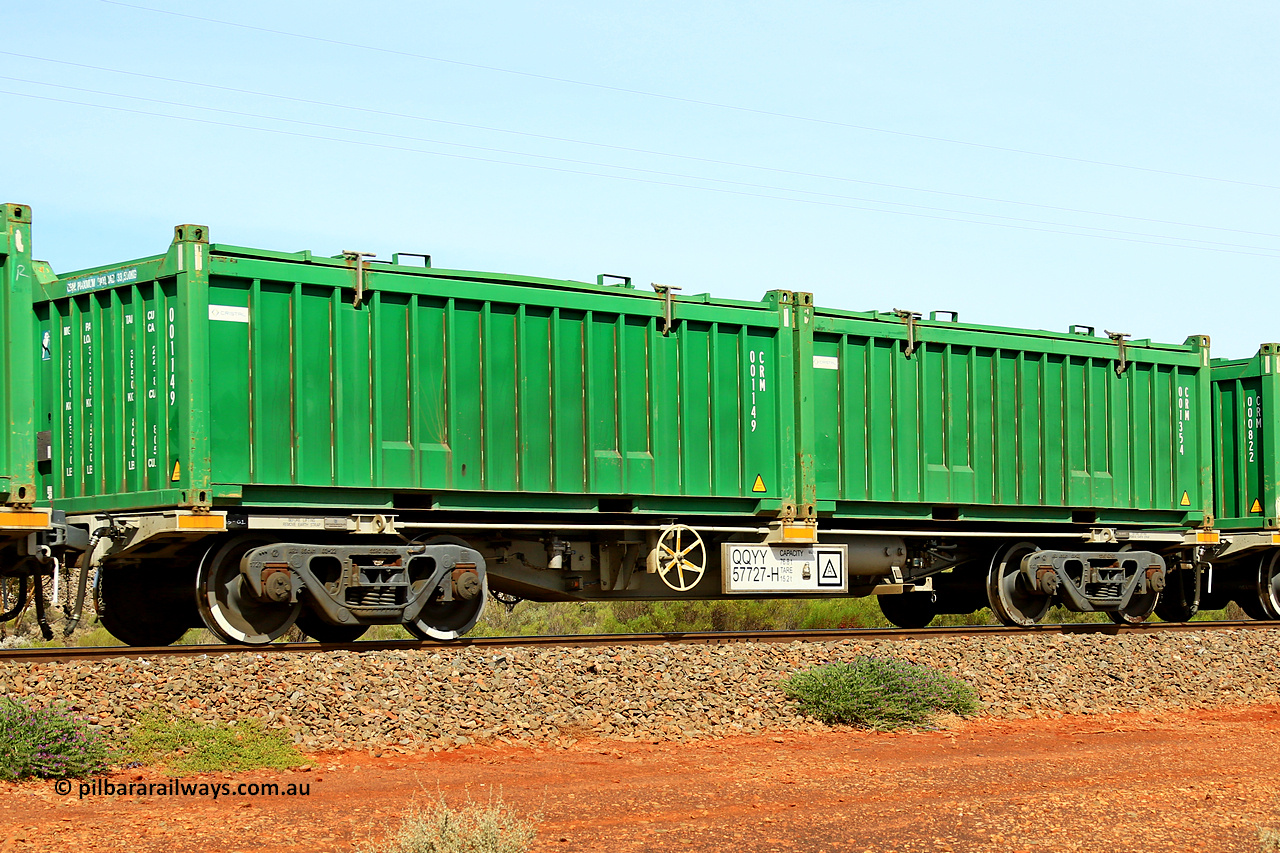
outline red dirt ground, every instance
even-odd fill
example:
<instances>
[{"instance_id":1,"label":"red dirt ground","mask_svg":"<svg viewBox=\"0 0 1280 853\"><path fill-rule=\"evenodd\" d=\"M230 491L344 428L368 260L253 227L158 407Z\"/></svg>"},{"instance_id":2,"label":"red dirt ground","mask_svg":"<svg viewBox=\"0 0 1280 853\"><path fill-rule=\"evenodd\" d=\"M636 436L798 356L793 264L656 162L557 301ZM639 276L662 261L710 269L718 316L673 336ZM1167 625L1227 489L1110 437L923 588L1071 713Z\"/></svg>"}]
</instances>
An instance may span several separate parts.
<instances>
[{"instance_id":1,"label":"red dirt ground","mask_svg":"<svg viewBox=\"0 0 1280 853\"><path fill-rule=\"evenodd\" d=\"M1181 713L956 722L951 730L897 735L848 730L822 734L755 736L685 744L582 741L569 748L470 747L447 753L314 754L312 769L189 776L184 781L310 783L307 797L77 797L78 782L62 797L50 781L0 785L0 853L41 850L193 851L315 851L371 849L412 800L487 801L494 789L519 814L542 813L536 850L660 853L667 851L909 851L1258 851L1257 827L1280 827L1280 705ZM115 772L112 782L167 780L152 768Z\"/></svg>"}]
</instances>

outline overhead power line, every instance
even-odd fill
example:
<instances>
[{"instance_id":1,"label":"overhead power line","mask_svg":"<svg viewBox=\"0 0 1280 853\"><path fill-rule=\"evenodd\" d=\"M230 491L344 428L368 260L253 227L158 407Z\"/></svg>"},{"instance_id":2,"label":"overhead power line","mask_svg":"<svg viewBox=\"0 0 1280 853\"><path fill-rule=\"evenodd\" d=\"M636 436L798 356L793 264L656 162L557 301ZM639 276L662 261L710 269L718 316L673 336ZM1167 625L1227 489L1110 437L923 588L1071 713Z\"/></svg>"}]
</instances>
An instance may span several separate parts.
<instances>
[{"instance_id":1,"label":"overhead power line","mask_svg":"<svg viewBox=\"0 0 1280 853\"><path fill-rule=\"evenodd\" d=\"M1188 244L1183 238L1167 238L1156 240L1088 232L1099 230L1086 226L1064 226L1079 229L1074 231L999 222L984 222L950 216L861 206L821 200L779 196L721 187L706 187L632 176L606 174L543 164L521 163L456 153L433 151L416 148L247 125L189 116L180 116L116 106L77 101L0 89L0 94L195 123L366 147L558 172L703 191L829 207L1021 230L1143 244L1274 258L1280 258L1276 251L1260 247L1228 248L1224 246ZM1262 251L1241 251L1256 248Z\"/></svg>"},{"instance_id":2,"label":"overhead power line","mask_svg":"<svg viewBox=\"0 0 1280 853\"><path fill-rule=\"evenodd\" d=\"M308 41L541 80L614 92L758 115L935 142L1112 168L1131 170L1182 178L1216 182L1265 189L1278 190L1280 186L1261 183L1059 154L857 124L812 116L801 115L680 96L445 58L419 53L271 28L112 0L100 0L105 4Z\"/></svg>"},{"instance_id":3,"label":"overhead power line","mask_svg":"<svg viewBox=\"0 0 1280 853\"><path fill-rule=\"evenodd\" d=\"M244 118L278 122L325 130L368 135L408 142L416 142L460 148L492 154L516 156L596 168L612 169L666 178L707 182L750 189L792 193L846 201L855 201L931 212L980 217L1034 225L1044 225L1062 228L1077 228L1109 234L1172 240L1238 249L1271 251L1270 247L1238 244L1192 238L1041 220L875 199L781 186L768 185L637 167L454 142L325 123L194 104L46 82L0 74L0 79L110 97L121 98L166 106L199 110Z\"/></svg>"},{"instance_id":4,"label":"overhead power line","mask_svg":"<svg viewBox=\"0 0 1280 853\"><path fill-rule=\"evenodd\" d=\"M469 123L399 112L207 83L200 81L169 77L7 51L0 51L2 55L127 76L302 104L511 135L714 165L755 170L800 177L834 181L971 200L1163 225L1210 230L1256 236L1280 238L1280 234L1146 217L993 197L876 181L674 153ZM103 93L123 97L132 97L116 93Z\"/></svg>"}]
</instances>

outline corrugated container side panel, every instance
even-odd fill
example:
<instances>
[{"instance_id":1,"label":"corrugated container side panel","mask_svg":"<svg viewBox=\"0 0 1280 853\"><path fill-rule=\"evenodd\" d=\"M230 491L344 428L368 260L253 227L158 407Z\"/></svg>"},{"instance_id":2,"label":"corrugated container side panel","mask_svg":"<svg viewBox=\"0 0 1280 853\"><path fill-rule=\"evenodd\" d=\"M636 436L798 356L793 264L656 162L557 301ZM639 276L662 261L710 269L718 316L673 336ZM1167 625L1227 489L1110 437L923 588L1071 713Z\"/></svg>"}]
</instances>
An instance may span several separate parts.
<instances>
[{"instance_id":1,"label":"corrugated container side panel","mask_svg":"<svg viewBox=\"0 0 1280 853\"><path fill-rule=\"evenodd\" d=\"M682 483L686 494L704 496L712 494L711 437L712 404L713 400L711 365L711 324L687 321L683 326L680 340L681 366L680 399L682 404L680 415Z\"/></svg>"},{"instance_id":2,"label":"corrugated container side panel","mask_svg":"<svg viewBox=\"0 0 1280 853\"><path fill-rule=\"evenodd\" d=\"M1016 354L997 350L990 357L990 372L984 378L990 385L990 408L980 404L979 411L990 414L989 441L984 440L981 433L976 440L982 447L983 462L992 466L995 475L988 501L994 503L1015 503L1019 501L1019 466L1023 453L1018 437L1022 426L1017 415L1017 396L1019 389L1017 381L1019 361ZM1014 448L1013 454L1001 453L1000 448L1007 445Z\"/></svg>"},{"instance_id":3,"label":"corrugated container side panel","mask_svg":"<svg viewBox=\"0 0 1280 853\"><path fill-rule=\"evenodd\" d=\"M213 276L211 304L248 310L238 318L211 321L214 480L243 484L635 494L749 496L757 473L771 494L789 494L777 448L781 411L776 399L780 357L778 329L730 323L679 322L669 336L661 335L654 316L374 289L369 304L357 311L339 300L342 289L316 284L324 275L314 270L299 271L302 283L286 279L290 266L272 265L281 275L252 279L229 275Z\"/></svg>"},{"instance_id":4,"label":"corrugated container side panel","mask_svg":"<svg viewBox=\"0 0 1280 853\"><path fill-rule=\"evenodd\" d=\"M944 342L923 343L908 360L900 340L851 333L840 336L816 334L814 354L839 358L839 370L816 369L818 483L820 500L1089 507L1123 509L1191 510L1203 508L1197 447L1205 425L1198 422L1197 368L1133 363L1122 378L1114 374L1115 359ZM1181 504L1183 490L1191 505Z\"/></svg>"},{"instance_id":5,"label":"corrugated container side panel","mask_svg":"<svg viewBox=\"0 0 1280 853\"><path fill-rule=\"evenodd\" d=\"M680 341L675 337L658 335L653 338L654 344L650 351L648 369L650 378L649 401L652 432L651 436L656 494L673 494L681 491L681 459L680 436L683 401L683 383L674 380L680 373Z\"/></svg>"},{"instance_id":6,"label":"corrugated container side panel","mask_svg":"<svg viewBox=\"0 0 1280 853\"><path fill-rule=\"evenodd\" d=\"M374 383L377 414L375 434L380 440L375 444L380 468L379 481L392 488L411 488L418 485L410 420L409 356L411 348L409 297L401 294L376 294L377 309L369 314L374 325L375 355L371 365L376 374ZM303 482L325 482L322 478L313 475L306 460L305 447L299 447L298 479ZM300 382L297 407L304 413L309 401ZM299 363L307 357L304 333L299 348ZM309 420L304 417L303 423L323 423Z\"/></svg>"},{"instance_id":7,"label":"corrugated container side panel","mask_svg":"<svg viewBox=\"0 0 1280 853\"><path fill-rule=\"evenodd\" d=\"M481 340L485 395L482 404L482 427L484 439L482 444L483 486L487 490L517 491L517 450L519 438L516 427L516 372L519 367L515 361L515 305L485 303L481 317Z\"/></svg>"},{"instance_id":8,"label":"corrugated container side panel","mask_svg":"<svg viewBox=\"0 0 1280 853\"><path fill-rule=\"evenodd\" d=\"M211 386L210 405L214 415L210 420L211 455L218 460L219 473L225 482L238 483L249 482L252 476L249 450L255 446L253 439L249 386L238 378L250 375L250 323L235 321L209 321L209 331ZM231 316L249 316L249 281L215 276L210 281L210 305L241 309L244 313ZM322 338L327 342L329 338L327 323ZM323 387L328 388L327 377Z\"/></svg>"},{"instance_id":9,"label":"corrugated container side panel","mask_svg":"<svg viewBox=\"0 0 1280 853\"><path fill-rule=\"evenodd\" d=\"M250 314L253 318L248 381L252 400L254 456L251 476L256 483L289 484L295 482L292 459L298 434L294 413L295 402L293 357L296 345L291 320L293 286L284 282L256 282Z\"/></svg>"},{"instance_id":10,"label":"corrugated container side panel","mask_svg":"<svg viewBox=\"0 0 1280 853\"><path fill-rule=\"evenodd\" d=\"M1226 518L1245 518L1252 505L1247 495L1258 491L1261 480L1261 456L1260 432L1252 422L1260 409L1258 402L1260 383L1256 377L1215 382L1215 417L1222 428L1219 433L1217 451L1219 480L1217 502L1219 514Z\"/></svg>"},{"instance_id":11,"label":"corrugated container side panel","mask_svg":"<svg viewBox=\"0 0 1280 853\"><path fill-rule=\"evenodd\" d=\"M587 445L587 406L588 392L585 353L586 312L556 308L555 334L556 338L553 375L556 385L554 417L555 431L553 488L559 492L583 493L588 491L588 468L590 458Z\"/></svg>"},{"instance_id":12,"label":"corrugated container side panel","mask_svg":"<svg viewBox=\"0 0 1280 853\"><path fill-rule=\"evenodd\" d=\"M681 303L670 335L660 331L661 302L621 292L563 289L501 280L444 280L421 274L370 273L367 303L358 309L350 305L351 270L337 265L214 253L208 278L199 265L203 244L179 240L166 256L142 261L129 285L93 281L86 292L42 303L51 337L45 400L59 469L46 478L56 498L103 497L98 507L179 502L189 477L216 484L228 499L242 486L316 487L315 500L323 503L323 487L389 490L539 492L795 499L795 451L779 452L779 445L795 440L794 329L779 330L782 307ZM206 419L206 399L208 436L189 434ZM211 470L201 470L206 439ZM268 491L244 499L272 500Z\"/></svg>"},{"instance_id":13,"label":"corrugated container side panel","mask_svg":"<svg viewBox=\"0 0 1280 853\"><path fill-rule=\"evenodd\" d=\"M654 478L653 455L653 406L650 400L654 377L649 372L649 363L652 359L655 331L653 319L630 315L622 326L624 348L619 371L626 377L620 403L627 416L622 419L627 428L622 446L626 448L627 494L651 494L663 492Z\"/></svg>"},{"instance_id":14,"label":"corrugated container side panel","mask_svg":"<svg viewBox=\"0 0 1280 853\"><path fill-rule=\"evenodd\" d=\"M550 491L553 487L551 467L553 450L551 438L553 403L551 393L551 310L546 308L521 306L517 313L516 326L518 333L516 360L519 365L517 395L519 444L525 449L520 458L519 483L523 491Z\"/></svg>"},{"instance_id":15,"label":"corrugated container side panel","mask_svg":"<svg viewBox=\"0 0 1280 853\"><path fill-rule=\"evenodd\" d=\"M48 480L55 498L90 496L167 487L179 457L179 406L184 398L174 347L178 331L172 315L175 305L173 284L145 282L115 291L99 291L60 299L41 308L42 325L50 334L50 364L48 388L43 397L56 465Z\"/></svg>"},{"instance_id":16,"label":"corrugated container side panel","mask_svg":"<svg viewBox=\"0 0 1280 853\"><path fill-rule=\"evenodd\" d=\"M477 490L483 488L481 459L483 431L481 402L487 390L483 369L481 343L481 323L482 303L451 299L446 311L446 357L449 368L449 391L446 402L450 427L450 465L446 488Z\"/></svg>"},{"instance_id":17,"label":"corrugated container side panel","mask_svg":"<svg viewBox=\"0 0 1280 853\"><path fill-rule=\"evenodd\" d=\"M1216 474L1214 502L1220 519L1227 527L1249 529L1274 529L1280 510L1280 495L1277 490L1280 473L1277 469L1279 444L1275 433L1278 378L1272 371L1277 344L1264 344L1257 355L1248 360L1216 361L1213 366L1214 467Z\"/></svg>"},{"instance_id":18,"label":"corrugated container side panel","mask_svg":"<svg viewBox=\"0 0 1280 853\"><path fill-rule=\"evenodd\" d=\"M446 353L444 325L447 300L418 295L413 313L411 329L413 353L409 393L417 406L414 416L415 443L418 453L417 479L426 489L447 488L451 439L447 414L447 399L450 371Z\"/></svg>"},{"instance_id":19,"label":"corrugated container side panel","mask_svg":"<svg viewBox=\"0 0 1280 853\"><path fill-rule=\"evenodd\" d=\"M779 481L781 463L779 421L781 382L785 382L779 348L779 337L776 330L744 326L745 343L748 354L739 383L742 395L740 428L742 437L743 461L737 494L749 495L756 475L771 477L775 482L765 484L776 493L782 485Z\"/></svg>"},{"instance_id":20,"label":"corrugated container side panel","mask_svg":"<svg viewBox=\"0 0 1280 853\"><path fill-rule=\"evenodd\" d=\"M588 491L617 495L622 489L621 457L617 443L617 352L615 342L617 315L592 312L588 317L585 359L589 367L587 393L587 403L590 430L588 438L591 455L591 466Z\"/></svg>"},{"instance_id":21,"label":"corrugated container side panel","mask_svg":"<svg viewBox=\"0 0 1280 853\"><path fill-rule=\"evenodd\" d=\"M294 421L301 427L295 431L294 468L298 482L332 485L335 481L334 455L338 450L334 441L332 429L335 396L331 377L333 368L332 305L326 290L300 284L290 293L293 301L291 313L295 351L293 362ZM407 386L407 377L400 380Z\"/></svg>"},{"instance_id":22,"label":"corrugated container side panel","mask_svg":"<svg viewBox=\"0 0 1280 853\"><path fill-rule=\"evenodd\" d=\"M893 341L881 340L850 339L846 352L856 360L842 361L860 374L866 402L861 414L867 424L865 446L855 447L849 459L854 469L861 468L871 473L865 490L855 489L849 493L851 500L859 500L861 495L872 501L892 501L899 492L899 478L893 449L897 425L894 412L889 401L893 399L893 385L895 374L892 366L898 351ZM842 482L844 478L837 477L836 482Z\"/></svg>"},{"instance_id":23,"label":"corrugated container side panel","mask_svg":"<svg viewBox=\"0 0 1280 853\"><path fill-rule=\"evenodd\" d=\"M818 494L829 494L838 491L841 466L823 463L827 460L838 459L845 454L845 444L849 435L865 429L865 413L864 408L849 399L848 380L842 383L841 371L816 367L820 360L839 359L839 341L819 338L814 341L815 368L813 372L813 390L815 401L833 401L839 412L835 429L820 429L816 431L814 452L816 489Z\"/></svg>"},{"instance_id":24,"label":"corrugated container side panel","mask_svg":"<svg viewBox=\"0 0 1280 853\"><path fill-rule=\"evenodd\" d=\"M1185 444L1180 448L1177 439L1179 428L1185 428L1177 414L1178 387L1176 371L1172 366L1159 365L1153 372L1154 383L1152 398L1152 423L1162 425L1156 429L1151 446L1153 458L1153 501L1155 505L1176 505L1172 494L1176 486L1177 471L1175 457L1185 452Z\"/></svg>"},{"instance_id":25,"label":"corrugated container side panel","mask_svg":"<svg viewBox=\"0 0 1280 853\"><path fill-rule=\"evenodd\" d=\"M1129 406L1132 414L1131 431L1131 440L1128 444L1131 476L1130 480L1134 503L1139 509L1150 509L1155 507L1155 491L1153 477L1154 470L1153 461L1146 449L1152 446L1154 436L1153 421L1149 414L1151 410L1151 388L1155 369L1146 363L1133 366L1134 380L1129 385Z\"/></svg>"}]
</instances>

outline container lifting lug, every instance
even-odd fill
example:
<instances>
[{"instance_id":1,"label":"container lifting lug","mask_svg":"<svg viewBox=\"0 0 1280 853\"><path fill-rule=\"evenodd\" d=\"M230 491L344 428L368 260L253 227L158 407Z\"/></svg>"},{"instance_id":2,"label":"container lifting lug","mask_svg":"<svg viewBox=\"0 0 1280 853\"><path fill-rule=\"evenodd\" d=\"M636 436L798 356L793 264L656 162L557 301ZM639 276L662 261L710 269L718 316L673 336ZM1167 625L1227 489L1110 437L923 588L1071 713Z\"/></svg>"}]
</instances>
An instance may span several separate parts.
<instances>
[{"instance_id":1,"label":"container lifting lug","mask_svg":"<svg viewBox=\"0 0 1280 853\"><path fill-rule=\"evenodd\" d=\"M364 299L364 286L365 258L371 258L376 257L376 253L343 250L342 254L343 258L349 261L355 261L355 270L356 276L355 295L353 301L353 307L359 308L363 303Z\"/></svg>"},{"instance_id":2,"label":"container lifting lug","mask_svg":"<svg viewBox=\"0 0 1280 853\"><path fill-rule=\"evenodd\" d=\"M1119 358L1115 368L1116 376L1123 376L1128 366L1127 354L1125 340L1131 336L1126 333L1113 332L1104 330L1108 337L1119 346Z\"/></svg>"},{"instance_id":3,"label":"container lifting lug","mask_svg":"<svg viewBox=\"0 0 1280 853\"><path fill-rule=\"evenodd\" d=\"M916 349L915 326L916 321L921 319L920 313L899 309L892 309L894 314L905 321L907 328L907 339L904 354L907 358L911 357Z\"/></svg>"},{"instance_id":4,"label":"container lifting lug","mask_svg":"<svg viewBox=\"0 0 1280 853\"><path fill-rule=\"evenodd\" d=\"M673 324L673 291L681 291L682 287L650 283L655 292L664 297L664 311L663 318L664 322L662 333L664 336L668 336Z\"/></svg>"}]
</instances>

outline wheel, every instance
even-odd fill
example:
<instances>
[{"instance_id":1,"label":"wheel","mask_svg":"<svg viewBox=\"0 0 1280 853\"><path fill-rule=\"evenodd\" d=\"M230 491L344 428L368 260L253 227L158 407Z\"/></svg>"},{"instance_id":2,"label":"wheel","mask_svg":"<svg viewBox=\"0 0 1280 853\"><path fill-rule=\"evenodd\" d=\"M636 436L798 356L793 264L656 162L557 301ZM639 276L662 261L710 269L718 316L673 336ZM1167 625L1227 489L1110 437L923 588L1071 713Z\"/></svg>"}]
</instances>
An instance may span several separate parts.
<instances>
[{"instance_id":1,"label":"wheel","mask_svg":"<svg viewBox=\"0 0 1280 853\"><path fill-rule=\"evenodd\" d=\"M1262 554L1259 562L1256 585L1259 608L1265 620L1280 620L1280 549Z\"/></svg>"},{"instance_id":2,"label":"wheel","mask_svg":"<svg viewBox=\"0 0 1280 853\"><path fill-rule=\"evenodd\" d=\"M1119 625L1130 624L1141 624L1154 613L1157 607L1160 594L1152 590L1142 595L1135 595L1130 601L1128 606L1123 611L1108 611L1107 615L1111 621Z\"/></svg>"},{"instance_id":3,"label":"wheel","mask_svg":"<svg viewBox=\"0 0 1280 853\"><path fill-rule=\"evenodd\" d=\"M333 643L337 644L354 642L366 633L371 626L365 625L338 625L325 621L322 617L312 610L304 607L297 617L296 624L303 634L320 643Z\"/></svg>"},{"instance_id":4,"label":"wheel","mask_svg":"<svg viewBox=\"0 0 1280 853\"><path fill-rule=\"evenodd\" d=\"M1251 620L1258 621L1272 621L1273 617L1270 616L1263 607L1261 601L1254 597L1250 596L1243 596L1235 600L1240 607Z\"/></svg>"},{"instance_id":5,"label":"wheel","mask_svg":"<svg viewBox=\"0 0 1280 853\"><path fill-rule=\"evenodd\" d=\"M891 624L904 629L922 628L928 625L939 612L936 595L929 592L908 592L900 594L885 594L876 596L883 615Z\"/></svg>"},{"instance_id":6,"label":"wheel","mask_svg":"<svg viewBox=\"0 0 1280 853\"><path fill-rule=\"evenodd\" d=\"M1002 547L992 556L987 583L987 597L992 611L1003 624L1011 626L1029 626L1038 623L1047 613L1053 601L1053 596L1031 588L1021 569L1023 559L1039 549L1033 544L1026 541Z\"/></svg>"},{"instance_id":7,"label":"wheel","mask_svg":"<svg viewBox=\"0 0 1280 853\"><path fill-rule=\"evenodd\" d=\"M683 592L690 590L695 587L705 574L707 558L706 547L698 533L692 528L682 524L673 524L664 529L658 540L653 556L658 574L663 583L673 590Z\"/></svg>"},{"instance_id":8,"label":"wheel","mask_svg":"<svg viewBox=\"0 0 1280 853\"><path fill-rule=\"evenodd\" d=\"M196 580L197 601L200 614L207 628L226 643L256 645L270 643L285 633L294 623L302 608L300 602L275 602L260 600L245 587L240 569L241 560L249 551L273 543L258 536L246 535L212 547L201 560Z\"/></svg>"},{"instance_id":9,"label":"wheel","mask_svg":"<svg viewBox=\"0 0 1280 853\"><path fill-rule=\"evenodd\" d=\"M129 565L113 566L109 564L98 568L94 588L94 601L100 623L114 637L129 646L165 646L173 643L198 622L193 591L196 564L162 565Z\"/></svg>"},{"instance_id":10,"label":"wheel","mask_svg":"<svg viewBox=\"0 0 1280 853\"><path fill-rule=\"evenodd\" d=\"M474 573L479 575L478 586L473 579L455 577L453 601L444 600L438 589L432 592L432 598L419 613L416 621L403 625L407 632L421 640L451 641L459 638L467 633L482 616L488 597L487 577L482 569ZM437 536L425 541L425 545L450 544L471 548L464 540L450 536Z\"/></svg>"}]
</instances>

